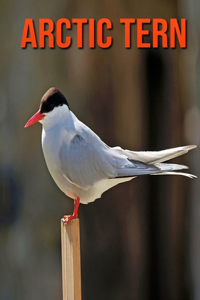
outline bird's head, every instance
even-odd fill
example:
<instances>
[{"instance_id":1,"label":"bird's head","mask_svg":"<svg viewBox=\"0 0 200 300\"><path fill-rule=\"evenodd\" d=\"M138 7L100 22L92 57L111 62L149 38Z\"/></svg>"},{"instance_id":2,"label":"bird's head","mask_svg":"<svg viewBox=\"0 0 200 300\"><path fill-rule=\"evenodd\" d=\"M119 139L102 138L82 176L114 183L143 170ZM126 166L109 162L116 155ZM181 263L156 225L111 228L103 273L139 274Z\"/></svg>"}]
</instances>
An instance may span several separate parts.
<instances>
[{"instance_id":1,"label":"bird's head","mask_svg":"<svg viewBox=\"0 0 200 300\"><path fill-rule=\"evenodd\" d=\"M66 114L67 111L69 111L69 106L67 101L64 95L56 88L52 87L43 95L38 112L33 115L26 124L25 128L38 122L42 123L44 125L49 123L53 125L59 121L63 114Z\"/></svg>"}]
</instances>

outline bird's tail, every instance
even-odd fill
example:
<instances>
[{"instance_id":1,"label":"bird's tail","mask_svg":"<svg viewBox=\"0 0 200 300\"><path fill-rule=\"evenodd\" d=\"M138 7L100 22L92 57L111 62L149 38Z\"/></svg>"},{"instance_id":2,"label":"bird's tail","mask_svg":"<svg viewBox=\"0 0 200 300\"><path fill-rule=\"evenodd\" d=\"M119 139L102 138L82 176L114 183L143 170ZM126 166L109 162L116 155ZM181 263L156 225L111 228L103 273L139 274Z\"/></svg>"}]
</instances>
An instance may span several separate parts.
<instances>
[{"instance_id":1,"label":"bird's tail","mask_svg":"<svg viewBox=\"0 0 200 300\"><path fill-rule=\"evenodd\" d=\"M167 161L174 158L182 155L187 153L188 151L197 147L196 145L187 145L189 146L185 146L173 148L165 150L157 151L137 151L123 150L122 148L118 147L111 148L113 149L120 154L124 154L128 156L127 157L134 160L138 160L144 162L144 163L153 164L162 162Z\"/></svg>"},{"instance_id":2,"label":"bird's tail","mask_svg":"<svg viewBox=\"0 0 200 300\"><path fill-rule=\"evenodd\" d=\"M180 172L176 172L174 171L185 169L189 168L188 167L183 165L175 164L171 164L161 163L182 155L186 153L190 150L196 148L196 145L187 145L189 146L185 146L158 151L136 151L124 150L120 147L116 147L112 148L116 153L126 155L129 160L132 161L132 160L140 162L157 168L157 170L148 170L151 171L147 174L154 175L181 175L186 176L190 178L195 178L197 177L191 174Z\"/></svg>"}]
</instances>

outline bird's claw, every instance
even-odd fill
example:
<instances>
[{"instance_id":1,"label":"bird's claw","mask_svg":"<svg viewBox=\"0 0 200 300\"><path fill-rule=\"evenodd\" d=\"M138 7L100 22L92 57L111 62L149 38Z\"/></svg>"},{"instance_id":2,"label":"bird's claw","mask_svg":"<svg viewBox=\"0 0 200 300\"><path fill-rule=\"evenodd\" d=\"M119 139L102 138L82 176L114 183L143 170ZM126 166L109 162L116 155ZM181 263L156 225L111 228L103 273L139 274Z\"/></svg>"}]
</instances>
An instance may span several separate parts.
<instances>
[{"instance_id":1,"label":"bird's claw","mask_svg":"<svg viewBox=\"0 0 200 300\"><path fill-rule=\"evenodd\" d=\"M69 223L70 221L77 218L76 216L72 215L67 215L62 218L64 219L62 219L65 224Z\"/></svg>"},{"instance_id":2,"label":"bird's claw","mask_svg":"<svg viewBox=\"0 0 200 300\"><path fill-rule=\"evenodd\" d=\"M74 210L72 215L65 215L62 220L66 225L68 223L72 220L78 218L78 211L80 202L80 198L78 198L74 200Z\"/></svg>"}]
</instances>

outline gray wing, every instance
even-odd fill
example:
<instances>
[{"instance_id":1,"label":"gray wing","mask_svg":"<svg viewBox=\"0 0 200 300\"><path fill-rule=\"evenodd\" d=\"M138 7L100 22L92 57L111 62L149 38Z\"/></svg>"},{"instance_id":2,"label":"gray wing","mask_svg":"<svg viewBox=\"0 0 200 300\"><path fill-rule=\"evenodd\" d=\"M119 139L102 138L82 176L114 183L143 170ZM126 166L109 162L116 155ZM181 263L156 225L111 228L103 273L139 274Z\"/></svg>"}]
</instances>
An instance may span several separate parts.
<instances>
[{"instance_id":1,"label":"gray wing","mask_svg":"<svg viewBox=\"0 0 200 300\"><path fill-rule=\"evenodd\" d=\"M146 164L141 162L129 159L124 155L116 155L112 150L112 148L110 148L99 139L95 139L93 136L92 142L85 139L80 135L76 135L71 141L69 145L64 142L61 148L60 154L61 164L61 168L65 177L72 183L86 190L97 182L104 179L128 177L132 177L140 175L150 174L160 172L160 168L153 165Z\"/></svg>"},{"instance_id":2,"label":"gray wing","mask_svg":"<svg viewBox=\"0 0 200 300\"><path fill-rule=\"evenodd\" d=\"M117 174L115 165L114 160L107 150L103 143L98 142L94 138L94 144L88 141L79 135L76 135L71 141L69 145L64 142L61 148L60 154L61 164L62 171L64 176L72 183L82 188L87 190L91 186L93 186L95 182L108 178L114 178Z\"/></svg>"}]
</instances>

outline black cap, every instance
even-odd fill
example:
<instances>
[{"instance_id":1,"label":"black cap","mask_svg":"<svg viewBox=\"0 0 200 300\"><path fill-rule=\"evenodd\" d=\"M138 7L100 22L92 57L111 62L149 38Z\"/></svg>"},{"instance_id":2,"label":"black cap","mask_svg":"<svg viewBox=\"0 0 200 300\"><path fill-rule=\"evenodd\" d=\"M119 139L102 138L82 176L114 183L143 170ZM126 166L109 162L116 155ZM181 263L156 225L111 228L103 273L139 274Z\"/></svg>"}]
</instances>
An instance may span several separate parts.
<instances>
[{"instance_id":1,"label":"black cap","mask_svg":"<svg viewBox=\"0 0 200 300\"><path fill-rule=\"evenodd\" d=\"M69 109L69 107L68 103L65 97L57 88L53 87L52 87L44 94L41 100L40 106L39 111L40 109L40 113L47 113L51 111L56 107L64 105L67 105Z\"/></svg>"}]
</instances>

